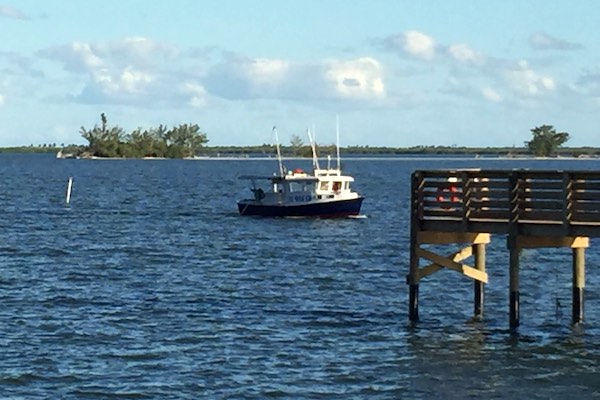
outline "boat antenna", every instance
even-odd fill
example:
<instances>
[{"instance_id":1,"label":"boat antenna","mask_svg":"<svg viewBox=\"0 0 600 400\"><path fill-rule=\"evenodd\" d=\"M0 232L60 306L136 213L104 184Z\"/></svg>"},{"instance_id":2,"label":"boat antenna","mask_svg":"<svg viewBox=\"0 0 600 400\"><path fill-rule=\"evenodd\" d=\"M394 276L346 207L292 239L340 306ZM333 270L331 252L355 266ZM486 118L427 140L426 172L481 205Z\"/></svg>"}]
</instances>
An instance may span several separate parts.
<instances>
[{"instance_id":1,"label":"boat antenna","mask_svg":"<svg viewBox=\"0 0 600 400\"><path fill-rule=\"evenodd\" d=\"M309 138L310 145L312 150L313 162L313 169L316 170L320 169L319 166L316 150L316 147L315 138L311 133L310 129L307 129L307 133Z\"/></svg>"},{"instance_id":2,"label":"boat antenna","mask_svg":"<svg viewBox=\"0 0 600 400\"><path fill-rule=\"evenodd\" d=\"M339 124L339 115L336 114L336 141L337 161L337 167L338 171L341 171L340 154L340 143Z\"/></svg>"},{"instance_id":3,"label":"boat antenna","mask_svg":"<svg viewBox=\"0 0 600 400\"><path fill-rule=\"evenodd\" d=\"M280 175L283 179L284 175L284 169L283 167L281 154L279 140L276 126L273 126L273 130L275 138L276 144L277 157L279 166L279 168Z\"/></svg>"}]
</instances>

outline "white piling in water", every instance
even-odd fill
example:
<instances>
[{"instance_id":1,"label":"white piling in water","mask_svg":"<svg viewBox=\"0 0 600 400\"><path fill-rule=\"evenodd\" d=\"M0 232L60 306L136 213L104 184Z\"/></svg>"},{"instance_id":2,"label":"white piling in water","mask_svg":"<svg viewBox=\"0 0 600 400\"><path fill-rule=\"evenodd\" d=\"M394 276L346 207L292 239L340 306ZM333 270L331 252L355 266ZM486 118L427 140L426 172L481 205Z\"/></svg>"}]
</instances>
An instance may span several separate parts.
<instances>
[{"instance_id":1,"label":"white piling in water","mask_svg":"<svg viewBox=\"0 0 600 400\"><path fill-rule=\"evenodd\" d=\"M72 187L73 178L71 177L69 177L68 182L66 196L66 204L69 204L70 202Z\"/></svg>"}]
</instances>

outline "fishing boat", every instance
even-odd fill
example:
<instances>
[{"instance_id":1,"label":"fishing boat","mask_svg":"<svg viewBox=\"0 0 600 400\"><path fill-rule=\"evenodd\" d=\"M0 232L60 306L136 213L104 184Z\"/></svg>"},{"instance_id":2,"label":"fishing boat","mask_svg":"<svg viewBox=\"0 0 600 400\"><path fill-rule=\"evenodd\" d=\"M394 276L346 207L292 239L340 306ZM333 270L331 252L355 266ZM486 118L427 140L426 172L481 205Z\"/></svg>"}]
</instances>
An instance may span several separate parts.
<instances>
[{"instance_id":1,"label":"fishing boat","mask_svg":"<svg viewBox=\"0 0 600 400\"><path fill-rule=\"evenodd\" d=\"M279 172L269 176L243 175L238 178L250 181L250 187L253 197L238 201L238 209L240 214L246 216L339 218L359 215L364 197L352 190L351 185L354 181L353 177L342 174L339 153L339 138L337 148L337 166L332 168L330 157L327 168L321 170L316 153L316 145L309 132L309 136L313 155L313 172L309 173L299 169L288 170L283 166L279 144L277 139L277 157L279 165ZM276 128L273 129L277 137Z\"/></svg>"}]
</instances>

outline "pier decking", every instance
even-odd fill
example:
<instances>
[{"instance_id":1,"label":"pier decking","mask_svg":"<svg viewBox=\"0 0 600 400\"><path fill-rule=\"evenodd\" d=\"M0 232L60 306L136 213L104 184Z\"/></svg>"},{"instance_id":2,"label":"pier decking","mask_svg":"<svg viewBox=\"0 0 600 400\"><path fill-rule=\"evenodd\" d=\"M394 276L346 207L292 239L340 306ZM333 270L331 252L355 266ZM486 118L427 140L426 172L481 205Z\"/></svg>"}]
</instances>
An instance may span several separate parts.
<instances>
[{"instance_id":1,"label":"pier decking","mask_svg":"<svg viewBox=\"0 0 600 400\"><path fill-rule=\"evenodd\" d=\"M455 270L474 280L474 315L479 318L483 313L484 284L489 280L485 268L485 250L491 234L507 234L507 247L510 253L509 304L510 327L519 326L519 255L522 248L567 247L572 248L573 260L573 281L572 322L577 323L583 321L583 297L585 278L585 250L589 245L589 237L600 237L600 172L590 171L477 170L421 171L412 173L411 192L411 233L410 266L407 281L409 288L409 319L416 322L419 318L418 299L419 283L421 279L443 268ZM462 250L446 256L436 254L424 247L430 244L453 244L457 243L467 244ZM474 256L474 266L469 266L461 261ZM420 259L429 260L430 264L422 267Z\"/></svg>"}]
</instances>

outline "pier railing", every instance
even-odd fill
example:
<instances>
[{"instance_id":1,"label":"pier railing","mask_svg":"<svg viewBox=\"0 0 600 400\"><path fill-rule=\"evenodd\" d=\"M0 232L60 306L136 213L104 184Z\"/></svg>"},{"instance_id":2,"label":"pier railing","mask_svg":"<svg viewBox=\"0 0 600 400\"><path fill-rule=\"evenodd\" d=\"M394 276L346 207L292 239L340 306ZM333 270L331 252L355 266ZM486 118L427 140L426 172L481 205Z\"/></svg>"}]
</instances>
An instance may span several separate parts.
<instances>
[{"instance_id":1,"label":"pier railing","mask_svg":"<svg viewBox=\"0 0 600 400\"><path fill-rule=\"evenodd\" d=\"M474 280L474 308L476 318L483 315L483 286L488 280L485 265L485 247L493 233L506 234L509 253L509 305L510 327L519 326L519 259L522 248L566 247L571 249L573 258L573 324L583 321L583 293L585 280L584 255L585 248L589 247L589 237L600 237L600 171L474 170L440 170L434 171L416 171L412 174L411 191L411 241L410 266L406 281L409 285L409 317L413 322L418 320L418 304L419 282L424 278L443 269L455 270ZM430 245L449 245L468 244L465 248L447 255L441 255L434 252ZM467 265L462 261L472 256L475 262L474 266ZM429 261L428 265L422 266L420 261Z\"/></svg>"},{"instance_id":2,"label":"pier railing","mask_svg":"<svg viewBox=\"0 0 600 400\"><path fill-rule=\"evenodd\" d=\"M413 173L412 210L417 214L413 216L413 223L418 223L418 230L505 233L517 229L518 234L531 235L542 234L546 236L600 236L600 172L578 171L541 171L519 170L508 171L492 170L459 170L455 171L417 171Z\"/></svg>"}]
</instances>

